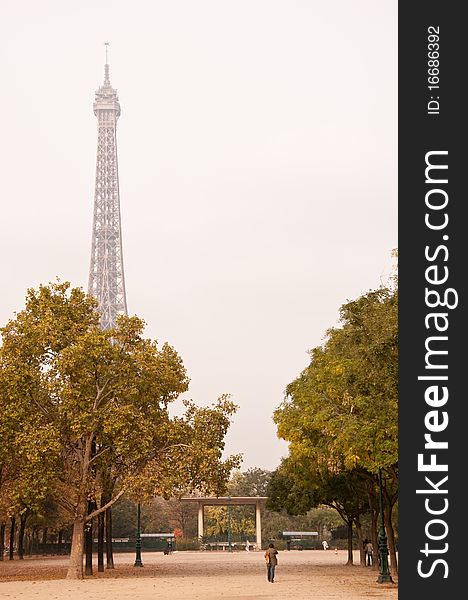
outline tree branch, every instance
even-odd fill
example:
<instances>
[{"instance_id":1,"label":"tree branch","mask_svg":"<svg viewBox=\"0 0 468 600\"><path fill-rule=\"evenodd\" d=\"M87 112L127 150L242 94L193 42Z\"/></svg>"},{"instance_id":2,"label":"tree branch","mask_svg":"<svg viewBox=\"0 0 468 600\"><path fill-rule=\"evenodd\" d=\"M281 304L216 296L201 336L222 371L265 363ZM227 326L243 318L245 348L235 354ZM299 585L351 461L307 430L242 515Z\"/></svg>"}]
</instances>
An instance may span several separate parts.
<instances>
[{"instance_id":1,"label":"tree branch","mask_svg":"<svg viewBox=\"0 0 468 600\"><path fill-rule=\"evenodd\" d=\"M107 392L107 394L103 394L110 381L109 377L104 383L101 388L96 381L96 389L97 391L95 400L93 406L93 410L97 410L99 407L102 401L102 399L111 394L111 391Z\"/></svg>"},{"instance_id":2,"label":"tree branch","mask_svg":"<svg viewBox=\"0 0 468 600\"><path fill-rule=\"evenodd\" d=\"M103 506L87 515L85 522L89 522L90 521L95 517L105 511L113 505L123 494L126 491L125 488L122 488L115 497L108 502Z\"/></svg>"},{"instance_id":3,"label":"tree branch","mask_svg":"<svg viewBox=\"0 0 468 600\"><path fill-rule=\"evenodd\" d=\"M90 458L89 465L90 465L99 457L104 453L110 450L110 447L105 447L105 448L96 453L91 459Z\"/></svg>"},{"instance_id":4,"label":"tree branch","mask_svg":"<svg viewBox=\"0 0 468 600\"><path fill-rule=\"evenodd\" d=\"M28 390L29 395L31 399L34 403L41 411L45 416L49 417L49 412L36 400L30 390Z\"/></svg>"}]
</instances>

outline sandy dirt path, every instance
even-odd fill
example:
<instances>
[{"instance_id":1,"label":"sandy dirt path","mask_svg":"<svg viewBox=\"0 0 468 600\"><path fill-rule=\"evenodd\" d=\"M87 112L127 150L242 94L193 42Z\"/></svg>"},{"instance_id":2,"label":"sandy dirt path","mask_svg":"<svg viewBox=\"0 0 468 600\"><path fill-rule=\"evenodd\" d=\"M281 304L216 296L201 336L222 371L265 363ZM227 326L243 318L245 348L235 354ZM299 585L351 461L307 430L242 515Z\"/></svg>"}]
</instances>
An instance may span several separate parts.
<instances>
[{"instance_id":1,"label":"sandy dirt path","mask_svg":"<svg viewBox=\"0 0 468 600\"><path fill-rule=\"evenodd\" d=\"M263 553L191 552L178 552L166 557L161 553L143 553L143 568L133 568L134 554L116 554L116 569L81 581L65 581L67 559L55 557L0 562L0 599L5 600L88 600L92 598L98 600L266 600L278 598L300 600L362 600L368 598L379 598L385 600L396 600L398 596L397 585L376 583L377 573L371 569L357 566L345 567L346 552L323 551L280 551L275 584L267 583Z\"/></svg>"}]
</instances>

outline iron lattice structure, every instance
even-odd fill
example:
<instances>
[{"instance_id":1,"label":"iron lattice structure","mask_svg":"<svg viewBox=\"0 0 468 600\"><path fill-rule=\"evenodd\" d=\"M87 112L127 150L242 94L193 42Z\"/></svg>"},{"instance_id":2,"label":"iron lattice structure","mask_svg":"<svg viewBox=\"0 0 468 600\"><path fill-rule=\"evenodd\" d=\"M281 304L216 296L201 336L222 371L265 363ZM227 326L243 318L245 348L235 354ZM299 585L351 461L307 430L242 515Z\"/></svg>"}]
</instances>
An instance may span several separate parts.
<instances>
[{"instance_id":1,"label":"iron lattice structure","mask_svg":"<svg viewBox=\"0 0 468 600\"><path fill-rule=\"evenodd\" d=\"M118 314L127 314L127 308L123 260L118 169L116 127L120 112L120 106L116 90L111 87L109 76L109 66L106 59L104 84L97 90L93 107L98 121L98 135L92 243L88 288L88 292L98 300L101 314L101 326L105 329L113 327Z\"/></svg>"}]
</instances>

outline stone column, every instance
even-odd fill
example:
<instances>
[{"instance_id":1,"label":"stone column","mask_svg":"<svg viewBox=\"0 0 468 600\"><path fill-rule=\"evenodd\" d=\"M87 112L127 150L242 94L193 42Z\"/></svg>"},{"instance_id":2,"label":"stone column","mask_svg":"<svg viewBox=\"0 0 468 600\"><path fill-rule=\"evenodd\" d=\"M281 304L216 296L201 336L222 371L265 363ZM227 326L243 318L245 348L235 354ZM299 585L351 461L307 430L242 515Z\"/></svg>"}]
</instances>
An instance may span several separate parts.
<instances>
[{"instance_id":1,"label":"stone column","mask_svg":"<svg viewBox=\"0 0 468 600\"><path fill-rule=\"evenodd\" d=\"M261 513L260 509L261 507L259 502L256 502L256 539L257 549L260 551L262 547L261 522Z\"/></svg>"},{"instance_id":2,"label":"stone column","mask_svg":"<svg viewBox=\"0 0 468 600\"><path fill-rule=\"evenodd\" d=\"M204 532L204 506L202 502L198 502L198 537L200 541L203 536Z\"/></svg>"}]
</instances>

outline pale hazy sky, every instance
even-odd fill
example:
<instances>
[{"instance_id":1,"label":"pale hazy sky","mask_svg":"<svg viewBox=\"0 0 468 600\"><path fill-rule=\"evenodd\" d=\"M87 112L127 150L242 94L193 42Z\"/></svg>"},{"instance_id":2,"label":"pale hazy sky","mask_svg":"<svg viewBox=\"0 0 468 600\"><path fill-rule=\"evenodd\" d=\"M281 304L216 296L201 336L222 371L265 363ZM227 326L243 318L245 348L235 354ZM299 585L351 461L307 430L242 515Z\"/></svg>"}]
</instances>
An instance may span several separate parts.
<instances>
[{"instance_id":1,"label":"pale hazy sky","mask_svg":"<svg viewBox=\"0 0 468 600\"><path fill-rule=\"evenodd\" d=\"M89 266L96 149L96 122L92 108L94 92L103 81L104 41L110 41L110 79L119 94L122 112L118 125L119 168L125 269L129 312L147 320L147 336L173 344L185 362L191 381L189 397L204 405L229 392L240 407L228 437L228 452L244 452L244 467L275 468L288 448L277 439L271 413L281 403L285 387L308 364L307 350L321 343L326 329L336 323L339 305L379 285L391 271L391 251L397 244L396 150L397 86L397 0L164 0L102 1L2 0L0 29L1 209L1 325L23 306L26 289L60 278L86 288Z\"/></svg>"}]
</instances>

